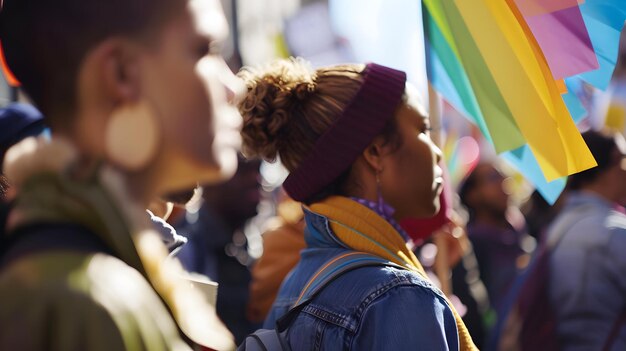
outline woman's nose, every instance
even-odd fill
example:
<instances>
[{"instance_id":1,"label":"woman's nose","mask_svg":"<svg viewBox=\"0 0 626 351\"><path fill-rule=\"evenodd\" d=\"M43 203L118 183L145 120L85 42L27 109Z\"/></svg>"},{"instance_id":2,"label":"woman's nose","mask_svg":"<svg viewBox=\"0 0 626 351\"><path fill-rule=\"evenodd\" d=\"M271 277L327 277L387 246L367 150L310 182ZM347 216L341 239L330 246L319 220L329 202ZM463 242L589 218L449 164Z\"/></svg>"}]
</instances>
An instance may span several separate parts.
<instances>
[{"instance_id":1,"label":"woman's nose","mask_svg":"<svg viewBox=\"0 0 626 351\"><path fill-rule=\"evenodd\" d=\"M439 163L441 162L443 155L443 154L440 148L432 141L431 142L431 149L432 149L434 153L436 158L436 162Z\"/></svg>"}]
</instances>

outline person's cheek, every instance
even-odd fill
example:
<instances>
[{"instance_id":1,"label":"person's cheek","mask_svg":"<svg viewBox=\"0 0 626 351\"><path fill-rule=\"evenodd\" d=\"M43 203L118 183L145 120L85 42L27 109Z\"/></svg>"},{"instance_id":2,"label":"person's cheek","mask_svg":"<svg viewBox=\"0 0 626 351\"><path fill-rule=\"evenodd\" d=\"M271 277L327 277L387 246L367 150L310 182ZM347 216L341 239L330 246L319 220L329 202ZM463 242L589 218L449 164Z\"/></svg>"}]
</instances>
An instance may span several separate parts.
<instances>
[{"instance_id":1,"label":"person's cheek","mask_svg":"<svg viewBox=\"0 0 626 351\"><path fill-rule=\"evenodd\" d=\"M238 112L234 107L227 103L227 90L222 82L222 78L230 72L227 66L223 64L221 58L213 57L204 57L198 65L199 72L205 83L206 89L211 106L212 125L215 132L215 138L213 144L212 151L221 171L223 179L231 178L237 167L237 152L240 148L241 144L240 130L242 123L242 119Z\"/></svg>"},{"instance_id":2,"label":"person's cheek","mask_svg":"<svg viewBox=\"0 0 626 351\"><path fill-rule=\"evenodd\" d=\"M222 67L219 70L219 79L223 86L224 87L228 103L234 106L246 95L247 89L244 81L233 73L228 66L225 61L220 59L218 65Z\"/></svg>"},{"instance_id":3,"label":"person's cheek","mask_svg":"<svg viewBox=\"0 0 626 351\"><path fill-rule=\"evenodd\" d=\"M216 66L211 58L207 56L203 58L197 63L196 68L197 74L203 86L202 90L212 109L215 109L215 106L220 100L224 98L224 93L220 94L218 81L216 73ZM212 116L214 115L214 111L210 111Z\"/></svg>"}]
</instances>

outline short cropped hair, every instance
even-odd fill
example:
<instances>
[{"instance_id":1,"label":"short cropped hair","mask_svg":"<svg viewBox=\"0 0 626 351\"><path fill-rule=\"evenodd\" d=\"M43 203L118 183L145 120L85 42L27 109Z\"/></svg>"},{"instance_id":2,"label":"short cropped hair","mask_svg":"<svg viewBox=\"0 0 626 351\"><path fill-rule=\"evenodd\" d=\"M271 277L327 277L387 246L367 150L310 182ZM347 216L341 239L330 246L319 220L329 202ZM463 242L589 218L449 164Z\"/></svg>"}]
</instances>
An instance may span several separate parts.
<instances>
[{"instance_id":1,"label":"short cropped hair","mask_svg":"<svg viewBox=\"0 0 626 351\"><path fill-rule=\"evenodd\" d=\"M610 133L590 130L581 134L584 140L596 161L598 166L570 176L568 180L568 188L572 190L578 190L593 181L606 170L620 161L618 151L619 151L615 135Z\"/></svg>"},{"instance_id":2,"label":"short cropped hair","mask_svg":"<svg viewBox=\"0 0 626 351\"><path fill-rule=\"evenodd\" d=\"M140 38L161 24L178 8L182 8L185 2L181 0L4 0L3 8L0 12L0 39L8 67L22 85L23 90L46 116L71 114L76 106L76 93L78 73L86 54L98 44L108 38L117 36Z\"/></svg>"}]
</instances>

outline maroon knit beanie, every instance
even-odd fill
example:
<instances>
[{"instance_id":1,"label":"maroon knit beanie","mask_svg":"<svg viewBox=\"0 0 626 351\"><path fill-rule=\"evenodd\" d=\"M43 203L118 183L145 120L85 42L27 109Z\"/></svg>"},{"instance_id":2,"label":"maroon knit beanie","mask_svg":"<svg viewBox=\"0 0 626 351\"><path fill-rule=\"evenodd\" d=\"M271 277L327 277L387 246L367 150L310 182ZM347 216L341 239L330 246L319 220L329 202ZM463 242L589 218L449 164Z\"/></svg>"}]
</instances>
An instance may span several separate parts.
<instances>
[{"instance_id":1,"label":"maroon knit beanie","mask_svg":"<svg viewBox=\"0 0 626 351\"><path fill-rule=\"evenodd\" d=\"M288 194L297 201L303 202L321 191L335 180L349 168L375 137L382 132L387 122L393 117L405 90L406 76L404 72L372 63L367 65L363 72L363 83L355 96L334 124L318 139L310 153L297 168L288 176L283 185Z\"/></svg>"}]
</instances>

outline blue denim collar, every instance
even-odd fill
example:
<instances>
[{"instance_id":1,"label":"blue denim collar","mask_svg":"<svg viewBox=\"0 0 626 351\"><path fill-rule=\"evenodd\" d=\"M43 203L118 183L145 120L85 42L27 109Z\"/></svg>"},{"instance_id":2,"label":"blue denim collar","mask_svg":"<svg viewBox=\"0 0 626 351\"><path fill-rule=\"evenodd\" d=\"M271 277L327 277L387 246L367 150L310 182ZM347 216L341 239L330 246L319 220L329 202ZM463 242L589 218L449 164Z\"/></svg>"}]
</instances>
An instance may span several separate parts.
<instances>
[{"instance_id":1,"label":"blue denim collar","mask_svg":"<svg viewBox=\"0 0 626 351\"><path fill-rule=\"evenodd\" d=\"M350 248L337 239L334 235L330 234L332 231L330 227L328 218L322 215L313 212L303 205L304 219L306 224L304 232L306 242L308 247L314 247L319 248L326 247L341 247L349 249ZM409 236L393 218L389 219L379 213L376 208L357 201L358 202L375 212L390 223L407 243Z\"/></svg>"},{"instance_id":2,"label":"blue denim collar","mask_svg":"<svg viewBox=\"0 0 626 351\"><path fill-rule=\"evenodd\" d=\"M309 248L321 248L342 247L348 249L350 248L344 244L332 235L331 236L331 231L328 218L322 215L313 212L303 206L304 218L306 224L304 232L305 240Z\"/></svg>"}]
</instances>

